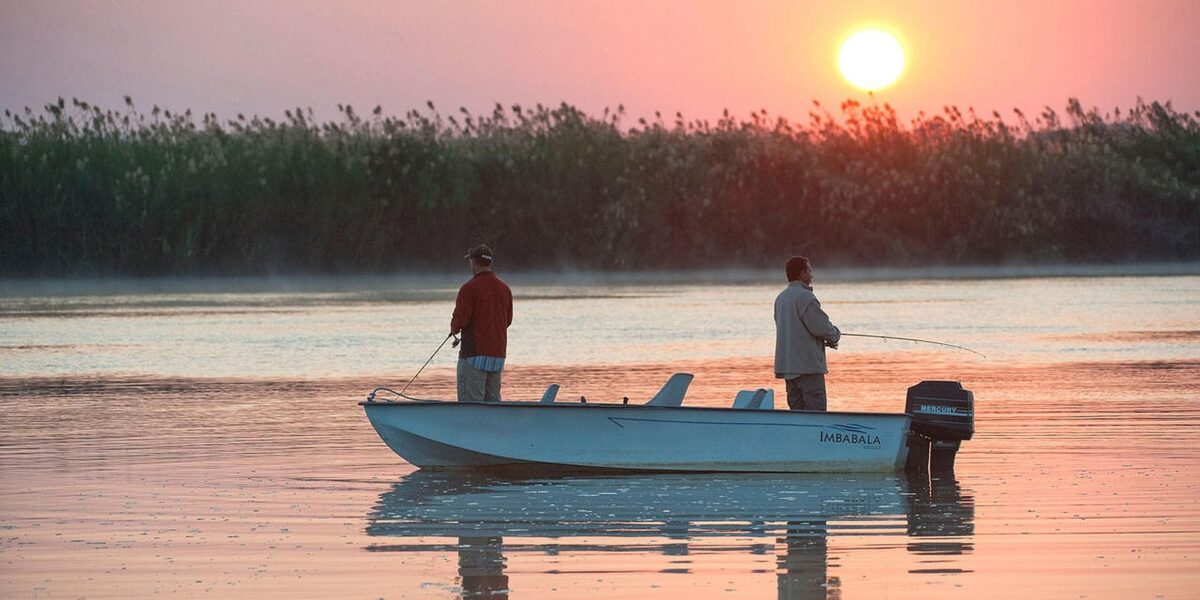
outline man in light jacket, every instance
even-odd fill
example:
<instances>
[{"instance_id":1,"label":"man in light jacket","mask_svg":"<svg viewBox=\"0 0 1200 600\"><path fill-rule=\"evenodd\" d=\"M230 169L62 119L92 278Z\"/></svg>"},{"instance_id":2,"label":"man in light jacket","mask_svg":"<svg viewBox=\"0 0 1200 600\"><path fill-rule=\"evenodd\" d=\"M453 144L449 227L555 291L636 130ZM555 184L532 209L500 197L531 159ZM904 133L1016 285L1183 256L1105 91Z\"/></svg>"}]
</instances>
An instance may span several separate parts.
<instances>
[{"instance_id":1,"label":"man in light jacket","mask_svg":"<svg viewBox=\"0 0 1200 600\"><path fill-rule=\"evenodd\" d=\"M811 287L812 273L809 258L795 255L788 260L786 269L789 285L775 299L776 344L774 369L777 378L785 379L789 407L793 410L826 411L827 403L824 376L828 371L825 353L826 346L836 349L841 333L822 309Z\"/></svg>"}]
</instances>

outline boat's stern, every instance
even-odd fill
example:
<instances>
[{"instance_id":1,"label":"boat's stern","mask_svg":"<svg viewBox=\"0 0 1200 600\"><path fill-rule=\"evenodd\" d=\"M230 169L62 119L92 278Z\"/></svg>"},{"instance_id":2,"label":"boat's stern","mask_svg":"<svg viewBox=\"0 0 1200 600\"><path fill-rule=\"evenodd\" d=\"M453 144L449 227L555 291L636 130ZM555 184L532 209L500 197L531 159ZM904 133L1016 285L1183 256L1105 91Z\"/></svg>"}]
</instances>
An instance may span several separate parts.
<instances>
[{"instance_id":1,"label":"boat's stern","mask_svg":"<svg viewBox=\"0 0 1200 600\"><path fill-rule=\"evenodd\" d=\"M974 432L974 399L971 391L963 388L962 383L955 381L923 381L908 389L905 412L911 419L908 441L908 454L905 466L907 472L924 470L941 471L953 470L954 462L962 441L971 439Z\"/></svg>"}]
</instances>

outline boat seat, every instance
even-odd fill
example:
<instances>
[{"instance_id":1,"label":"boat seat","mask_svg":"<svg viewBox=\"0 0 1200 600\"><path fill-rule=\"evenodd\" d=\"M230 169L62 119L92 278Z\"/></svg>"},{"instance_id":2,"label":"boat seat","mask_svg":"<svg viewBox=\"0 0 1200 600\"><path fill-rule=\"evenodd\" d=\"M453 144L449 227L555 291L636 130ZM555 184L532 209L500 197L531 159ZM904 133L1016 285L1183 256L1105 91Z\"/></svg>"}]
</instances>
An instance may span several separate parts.
<instances>
[{"instance_id":1,"label":"boat seat","mask_svg":"<svg viewBox=\"0 0 1200 600\"><path fill-rule=\"evenodd\" d=\"M733 408L740 409L763 410L774 410L774 390L760 388L756 390L742 390L737 393L733 404Z\"/></svg>"},{"instance_id":2,"label":"boat seat","mask_svg":"<svg viewBox=\"0 0 1200 600\"><path fill-rule=\"evenodd\" d=\"M687 390L695 375L688 373L675 373L668 380L660 390L646 405L655 406L680 407L682 403Z\"/></svg>"},{"instance_id":3,"label":"boat seat","mask_svg":"<svg viewBox=\"0 0 1200 600\"><path fill-rule=\"evenodd\" d=\"M553 403L560 388L559 384L552 383L547 387L540 400L540 403Z\"/></svg>"}]
</instances>

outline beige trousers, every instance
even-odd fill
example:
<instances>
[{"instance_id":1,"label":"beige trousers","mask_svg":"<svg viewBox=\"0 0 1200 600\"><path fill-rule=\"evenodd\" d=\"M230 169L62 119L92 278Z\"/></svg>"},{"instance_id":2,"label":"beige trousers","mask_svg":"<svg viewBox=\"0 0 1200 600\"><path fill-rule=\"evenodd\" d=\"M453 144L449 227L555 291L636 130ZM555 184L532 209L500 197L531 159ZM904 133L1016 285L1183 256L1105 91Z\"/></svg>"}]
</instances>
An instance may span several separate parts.
<instances>
[{"instance_id":1,"label":"beige trousers","mask_svg":"<svg viewBox=\"0 0 1200 600\"><path fill-rule=\"evenodd\" d=\"M475 368L465 359L459 358L457 365L457 401L474 401L497 402L501 400L500 392L502 371L492 372L483 371Z\"/></svg>"}]
</instances>

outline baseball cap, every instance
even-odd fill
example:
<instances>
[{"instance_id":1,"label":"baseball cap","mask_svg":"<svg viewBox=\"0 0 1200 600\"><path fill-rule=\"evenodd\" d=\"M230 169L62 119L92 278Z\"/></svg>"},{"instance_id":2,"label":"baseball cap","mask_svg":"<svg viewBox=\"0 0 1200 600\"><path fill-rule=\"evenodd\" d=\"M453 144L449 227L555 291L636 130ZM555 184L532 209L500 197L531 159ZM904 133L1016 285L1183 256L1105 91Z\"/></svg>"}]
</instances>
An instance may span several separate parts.
<instances>
[{"instance_id":1,"label":"baseball cap","mask_svg":"<svg viewBox=\"0 0 1200 600\"><path fill-rule=\"evenodd\" d=\"M463 257L468 259L473 258L481 259L489 261L493 260L493 254L491 248L485 244L479 244L469 249L466 255Z\"/></svg>"}]
</instances>

